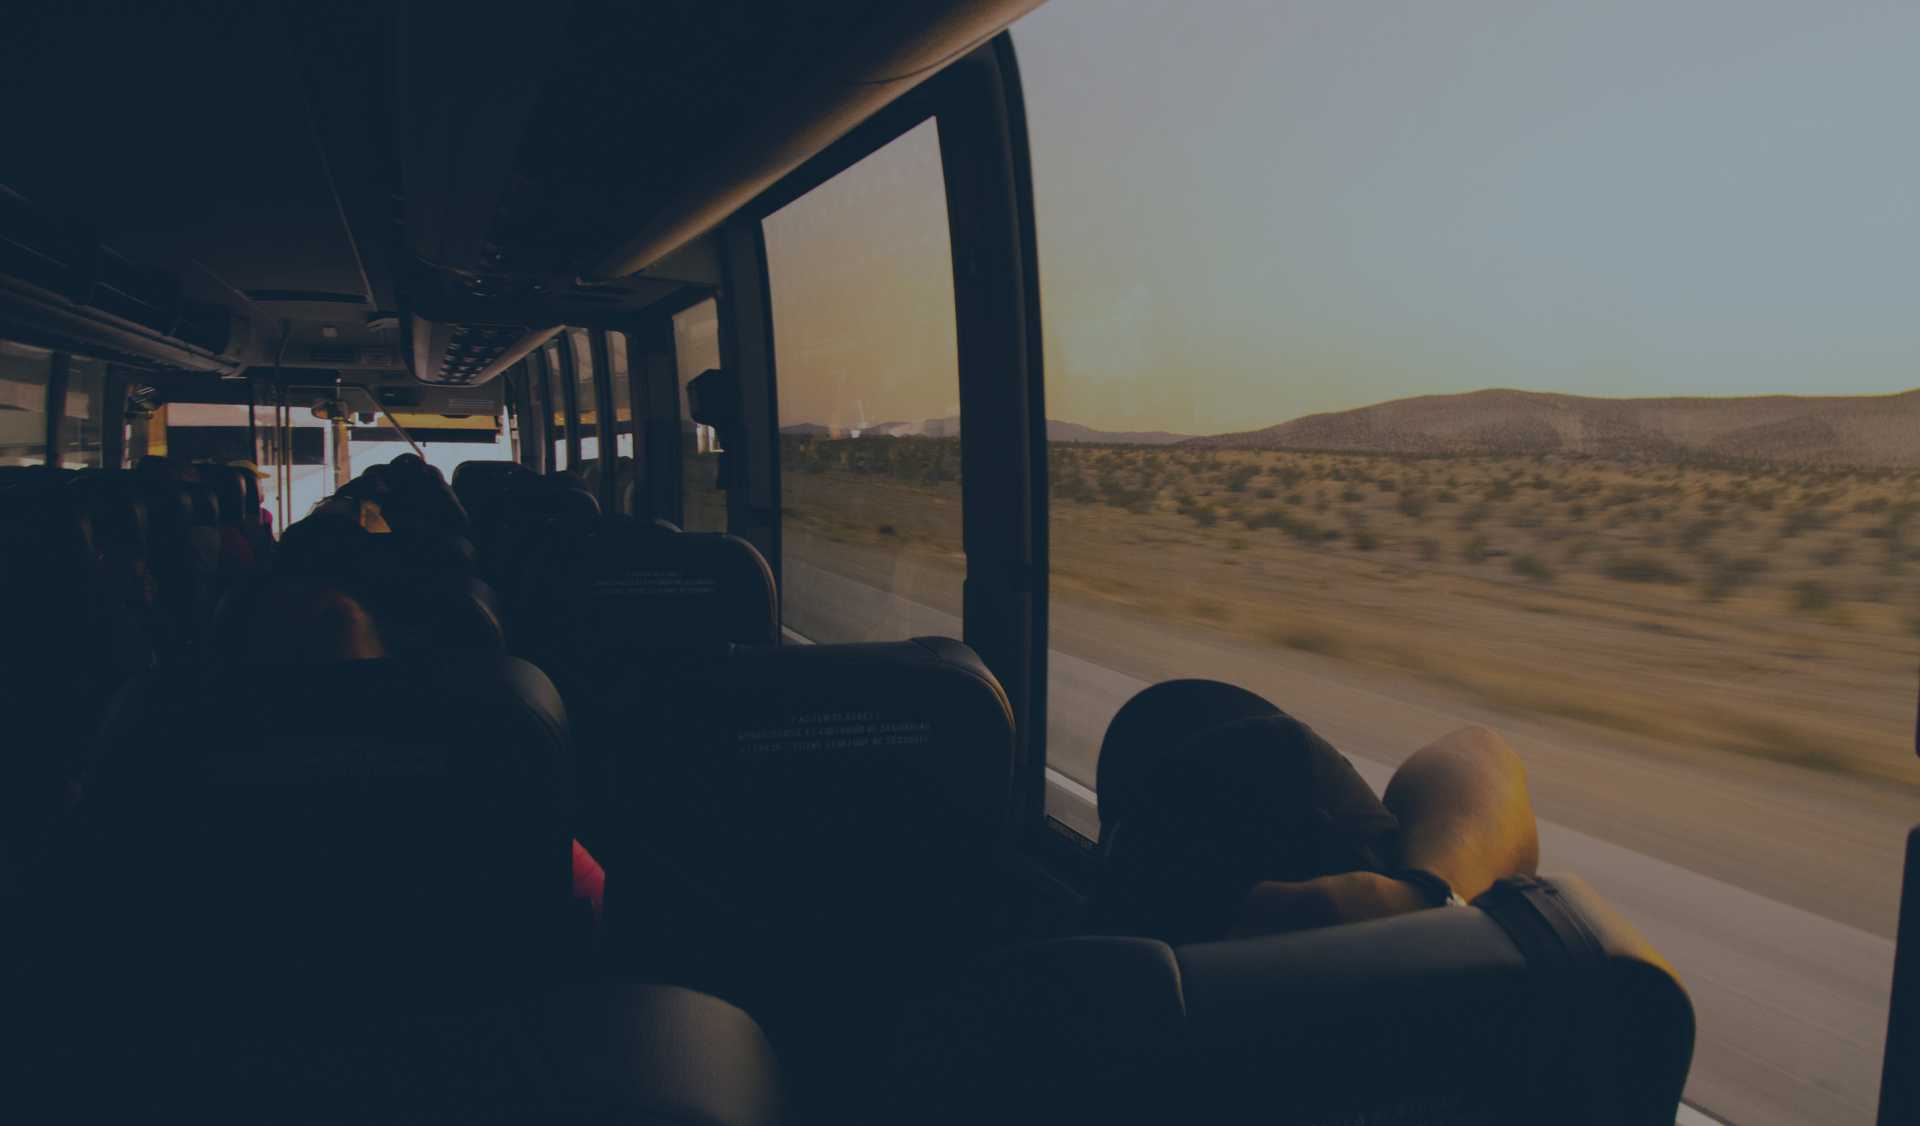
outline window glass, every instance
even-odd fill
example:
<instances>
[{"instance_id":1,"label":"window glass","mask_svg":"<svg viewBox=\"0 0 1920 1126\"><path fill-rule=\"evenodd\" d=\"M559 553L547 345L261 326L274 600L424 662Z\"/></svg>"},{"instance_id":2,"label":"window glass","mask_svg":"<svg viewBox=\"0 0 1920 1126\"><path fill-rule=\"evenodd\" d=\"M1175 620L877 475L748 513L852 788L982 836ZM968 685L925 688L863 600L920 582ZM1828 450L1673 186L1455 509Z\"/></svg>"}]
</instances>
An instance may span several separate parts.
<instances>
[{"instance_id":1,"label":"window glass","mask_svg":"<svg viewBox=\"0 0 1920 1126\"><path fill-rule=\"evenodd\" d=\"M775 341L781 452L783 614L787 628L815 642L845 642L932 634L961 637L962 549L957 355L951 251L936 125L928 120L764 221Z\"/></svg>"},{"instance_id":2,"label":"window glass","mask_svg":"<svg viewBox=\"0 0 1920 1126\"><path fill-rule=\"evenodd\" d=\"M254 427L250 436L247 405L172 402L156 420L164 426L164 448L168 456L185 461L255 462L264 475L260 481L261 504L272 514L277 529L303 518L333 491L333 456L327 421L316 416L308 405L295 405L290 412L291 430L285 435L277 428L276 407L254 406ZM250 443L257 440L257 451Z\"/></svg>"},{"instance_id":3,"label":"window glass","mask_svg":"<svg viewBox=\"0 0 1920 1126\"><path fill-rule=\"evenodd\" d=\"M61 429L62 451L61 465L68 468L97 467L101 465L102 441L106 386L106 365L100 360L72 355L69 359L68 385Z\"/></svg>"},{"instance_id":4,"label":"window glass","mask_svg":"<svg viewBox=\"0 0 1920 1126\"><path fill-rule=\"evenodd\" d=\"M544 369L541 386L545 389L551 418L549 437L553 447L552 469L566 470L569 465L566 440L567 426L565 403L564 370L561 366L560 345L556 342L548 342L539 353Z\"/></svg>"},{"instance_id":5,"label":"window glass","mask_svg":"<svg viewBox=\"0 0 1920 1126\"><path fill-rule=\"evenodd\" d=\"M720 368L719 328L717 303L709 298L673 316L676 372L679 388L683 505L683 528L688 531L727 531L726 493L717 488L720 446L713 428L692 422L686 389L689 382L707 370Z\"/></svg>"},{"instance_id":6,"label":"window glass","mask_svg":"<svg viewBox=\"0 0 1920 1126\"><path fill-rule=\"evenodd\" d=\"M45 393L52 354L46 350L0 340L0 466L45 465L46 424Z\"/></svg>"},{"instance_id":7,"label":"window glass","mask_svg":"<svg viewBox=\"0 0 1920 1126\"><path fill-rule=\"evenodd\" d=\"M633 403L626 334L616 331L608 331L607 338L610 390L615 416L616 456L631 458L634 454L634 430Z\"/></svg>"},{"instance_id":8,"label":"window glass","mask_svg":"<svg viewBox=\"0 0 1920 1126\"><path fill-rule=\"evenodd\" d=\"M1686 980L1700 1019L1688 1100L1725 1122L1871 1123L1882 1053L1904 837L1920 801L1913 729L1920 615L1920 346L1911 272L1920 255L1920 154L1901 144L1920 85L1911 57L1920 7L1871 3L1543 5L1210 4L1202 21L1180 6L1055 0L1016 25L1032 150L1050 427L1052 648L1048 752L1058 812L1086 826L1099 742L1113 711L1139 687L1174 676L1213 677L1251 688L1323 732L1377 788L1410 752L1451 729L1478 722L1501 731L1526 761L1543 830L1543 870L1581 875L1645 932Z\"/></svg>"},{"instance_id":9,"label":"window glass","mask_svg":"<svg viewBox=\"0 0 1920 1126\"><path fill-rule=\"evenodd\" d=\"M599 446L597 401L594 388L594 369L591 345L587 329L571 328L566 333L574 365L575 398L581 438L581 455L583 459L597 459Z\"/></svg>"}]
</instances>

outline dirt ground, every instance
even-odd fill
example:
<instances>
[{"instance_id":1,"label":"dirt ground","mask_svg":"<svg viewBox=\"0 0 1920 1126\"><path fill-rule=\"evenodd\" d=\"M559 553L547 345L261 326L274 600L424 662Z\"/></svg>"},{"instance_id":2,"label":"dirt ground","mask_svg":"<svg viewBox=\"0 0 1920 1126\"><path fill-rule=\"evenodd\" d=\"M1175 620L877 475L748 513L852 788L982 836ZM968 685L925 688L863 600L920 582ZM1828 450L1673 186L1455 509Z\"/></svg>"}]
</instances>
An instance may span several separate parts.
<instances>
[{"instance_id":1,"label":"dirt ground","mask_svg":"<svg viewBox=\"0 0 1920 1126\"><path fill-rule=\"evenodd\" d=\"M1243 639L1411 675L1432 686L1549 723L1599 727L1656 753L1699 759L1739 755L1920 794L1920 766L1913 749L1916 673L1920 666L1920 547L1907 544L1920 512L1920 473L1513 458L1429 458L1055 445L1052 451L1052 588L1056 595L1122 607ZM836 542L882 548L961 570L958 443L939 439L788 440L783 451L783 511L787 526Z\"/></svg>"}]
</instances>

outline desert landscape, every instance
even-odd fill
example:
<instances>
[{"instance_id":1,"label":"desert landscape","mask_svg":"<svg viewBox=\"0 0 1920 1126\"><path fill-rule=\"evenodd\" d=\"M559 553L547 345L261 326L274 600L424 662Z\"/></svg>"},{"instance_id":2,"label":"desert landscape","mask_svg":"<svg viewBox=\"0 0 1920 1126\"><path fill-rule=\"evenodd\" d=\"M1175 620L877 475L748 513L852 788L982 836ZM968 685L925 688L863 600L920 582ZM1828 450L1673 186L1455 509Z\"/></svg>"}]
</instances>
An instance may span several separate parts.
<instances>
[{"instance_id":1,"label":"desert landscape","mask_svg":"<svg viewBox=\"0 0 1920 1126\"><path fill-rule=\"evenodd\" d=\"M1087 599L1289 649L1393 669L1536 716L1604 727L1676 754L1752 756L1920 791L1920 762L1912 753L1912 695L1920 628L1920 471L1908 445L1920 431L1920 395L1844 401L1787 399L1612 401L1493 392L1405 401L1238 435L1138 444L1057 441L1049 448L1054 596ZM817 432L783 435L783 516L791 546L814 540L913 554L932 566L961 568L958 439L943 437L835 437ZM1754 456L1775 438L1792 440L1777 461Z\"/></svg>"},{"instance_id":2,"label":"desert landscape","mask_svg":"<svg viewBox=\"0 0 1920 1126\"><path fill-rule=\"evenodd\" d=\"M1212 676L1252 687L1306 718L1352 755L1375 786L1418 743L1462 722L1492 723L1510 736L1528 763L1551 869L1588 877L1679 965L1694 994L1702 1031L1688 1100L1739 1123L1872 1120L1904 833L1920 813L1920 764L1913 751L1920 589L1920 397L1616 400L1495 391L1407 400L1208 438L1150 431L1117 435L1050 420L1052 667L1048 765L1089 787L1105 721L1132 690L1167 676ZM958 420L932 419L847 433L796 425L781 437L786 619L806 637L833 642L959 630L963 568Z\"/></svg>"}]
</instances>

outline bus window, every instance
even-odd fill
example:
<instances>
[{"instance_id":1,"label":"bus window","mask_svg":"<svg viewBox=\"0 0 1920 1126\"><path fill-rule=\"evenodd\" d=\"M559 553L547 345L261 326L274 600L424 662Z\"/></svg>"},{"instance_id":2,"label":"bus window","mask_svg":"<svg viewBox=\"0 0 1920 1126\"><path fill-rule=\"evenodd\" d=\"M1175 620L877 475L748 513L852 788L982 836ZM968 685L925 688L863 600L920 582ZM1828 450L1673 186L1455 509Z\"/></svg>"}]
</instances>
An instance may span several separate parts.
<instances>
[{"instance_id":1,"label":"bus window","mask_svg":"<svg viewBox=\"0 0 1920 1126\"><path fill-rule=\"evenodd\" d=\"M0 341L0 466L29 466L45 464L46 423L45 400L52 355L46 350L12 342Z\"/></svg>"},{"instance_id":2,"label":"bus window","mask_svg":"<svg viewBox=\"0 0 1920 1126\"><path fill-rule=\"evenodd\" d=\"M673 316L675 362L679 392L683 503L683 525L686 531L727 531L726 494L717 488L720 446L713 428L692 422L686 391L687 384L705 371L720 367L718 307L710 297Z\"/></svg>"},{"instance_id":3,"label":"bus window","mask_svg":"<svg viewBox=\"0 0 1920 1126\"><path fill-rule=\"evenodd\" d=\"M568 451L565 370L562 366L560 348L557 342L551 341L540 349L538 356L543 372L540 384L544 391L551 419L548 436L552 444L553 454L551 466L554 470L566 470L571 464Z\"/></svg>"},{"instance_id":4,"label":"bus window","mask_svg":"<svg viewBox=\"0 0 1920 1126\"><path fill-rule=\"evenodd\" d=\"M629 369L626 333L610 330L606 335L611 399L615 416L613 430L616 436L615 457L634 457L634 421L632 387Z\"/></svg>"},{"instance_id":5,"label":"bus window","mask_svg":"<svg viewBox=\"0 0 1920 1126\"><path fill-rule=\"evenodd\" d=\"M781 480L783 614L787 628L815 642L848 642L931 634L959 637L965 557L962 543L958 374L951 249L936 124L926 121L764 221L777 370Z\"/></svg>"},{"instance_id":6,"label":"bus window","mask_svg":"<svg viewBox=\"0 0 1920 1126\"><path fill-rule=\"evenodd\" d=\"M106 386L106 366L102 361L80 356L70 356L66 397L61 428L61 464L67 468L99 467L101 462Z\"/></svg>"},{"instance_id":7,"label":"bus window","mask_svg":"<svg viewBox=\"0 0 1920 1126\"><path fill-rule=\"evenodd\" d=\"M1910 194L1920 163L1898 137L1920 86L1910 55L1920 18L1913 6L1623 3L1537 7L1518 20L1505 5L1217 5L1196 21L1182 7L1055 0L1015 25L1031 139L1050 427L1051 623L1048 756L1056 814L1088 827L1100 739L1113 712L1139 687L1174 676L1219 678L1252 689L1321 731L1378 787L1408 753L1451 729L1478 722L1500 730L1525 759L1542 825L1542 870L1584 877L1669 956L1691 991L1700 1026L1687 1100L1722 1122L1865 1124L1874 1118L1905 836L1920 790L1914 747L1915 661L1920 645L1920 324L1911 307L1920 225Z\"/></svg>"},{"instance_id":8,"label":"bus window","mask_svg":"<svg viewBox=\"0 0 1920 1126\"><path fill-rule=\"evenodd\" d=\"M579 428L581 454L582 460L593 460L599 457L598 414L594 385L595 372L588 330L581 328L570 328L565 333L573 364L575 404Z\"/></svg>"}]
</instances>

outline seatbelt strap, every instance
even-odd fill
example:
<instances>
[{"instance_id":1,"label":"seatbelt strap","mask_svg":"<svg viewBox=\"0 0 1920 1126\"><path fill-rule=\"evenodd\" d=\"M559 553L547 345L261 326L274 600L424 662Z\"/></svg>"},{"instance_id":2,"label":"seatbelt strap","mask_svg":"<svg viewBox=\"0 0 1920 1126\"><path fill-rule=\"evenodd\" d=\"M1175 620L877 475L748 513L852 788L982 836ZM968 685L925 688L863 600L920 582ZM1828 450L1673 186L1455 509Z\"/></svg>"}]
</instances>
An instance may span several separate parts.
<instances>
[{"instance_id":1,"label":"seatbelt strap","mask_svg":"<svg viewBox=\"0 0 1920 1126\"><path fill-rule=\"evenodd\" d=\"M1608 957L1602 943L1577 910L1551 882L1526 875L1501 879L1472 903L1495 920L1517 947L1538 985L1532 992L1535 1006L1529 1042L1532 1110L1552 1115L1555 1121L1611 1126L1618 1121L1617 1077L1609 1062L1614 1056L1613 1040L1619 1033L1604 972ZM1598 1023L1602 1050L1588 1050L1589 1040L1581 1031Z\"/></svg>"}]
</instances>

